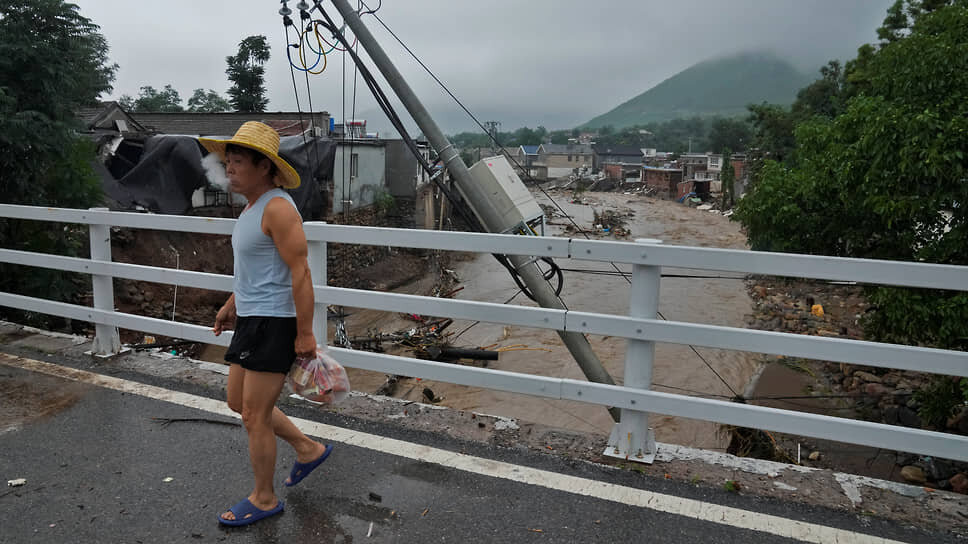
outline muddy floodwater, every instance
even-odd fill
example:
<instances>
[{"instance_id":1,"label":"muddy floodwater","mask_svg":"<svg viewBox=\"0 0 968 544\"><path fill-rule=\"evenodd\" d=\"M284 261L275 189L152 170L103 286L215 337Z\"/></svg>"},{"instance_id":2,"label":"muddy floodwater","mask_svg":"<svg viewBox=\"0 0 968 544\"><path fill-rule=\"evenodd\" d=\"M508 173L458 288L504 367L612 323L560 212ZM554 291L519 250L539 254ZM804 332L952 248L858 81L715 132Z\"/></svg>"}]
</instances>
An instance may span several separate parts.
<instances>
[{"instance_id":1,"label":"muddy floodwater","mask_svg":"<svg viewBox=\"0 0 968 544\"><path fill-rule=\"evenodd\" d=\"M622 193L587 193L582 204L569 203L571 192L550 193L556 202L584 229L593 229L594 211L610 210L633 215L627 218L628 240L653 237L671 245L746 249L745 241L738 224L719 214L695 209L678 203ZM405 380L398 387L396 396L421 401L426 386L448 407L510 417L580 431L609 432L613 422L604 407L566 401L557 401L436 382ZM728 397L742 392L754 373L757 364L753 354L703 348L665 344L657 344L653 378L655 391ZM740 275L663 267L663 275L721 276L717 278L662 277L659 311L668 320L741 327L752 306ZM555 331L479 323L452 342L459 346L490 346L494 349L509 348L487 367L491 368L554 377L585 379ZM571 310L628 315L629 284L620 276L565 271L562 298ZM502 303L519 291L510 276L489 254L458 262L454 269L463 288L456 299ZM718 424L657 415L649 421L660 441L711 449L725 449L726 441ZM365 334L366 329L376 327L388 332L414 325L396 316L370 311L348 310L355 313L346 321L349 335ZM626 340L617 337L589 336L592 347L619 384L622 380ZM352 370L351 378L355 390L375 392L386 379L382 374ZM575 260L558 260L561 268L615 272L610 264ZM555 218L546 233L555 236L584 237L563 232L567 219ZM427 293L427 281L409 286L404 292ZM457 321L448 331L460 332L473 323ZM510 304L534 306L524 295L518 295ZM536 197L542 204L551 204L547 197L538 193ZM591 238L614 240L600 231ZM630 265L617 265L624 271L630 271Z\"/></svg>"}]
</instances>

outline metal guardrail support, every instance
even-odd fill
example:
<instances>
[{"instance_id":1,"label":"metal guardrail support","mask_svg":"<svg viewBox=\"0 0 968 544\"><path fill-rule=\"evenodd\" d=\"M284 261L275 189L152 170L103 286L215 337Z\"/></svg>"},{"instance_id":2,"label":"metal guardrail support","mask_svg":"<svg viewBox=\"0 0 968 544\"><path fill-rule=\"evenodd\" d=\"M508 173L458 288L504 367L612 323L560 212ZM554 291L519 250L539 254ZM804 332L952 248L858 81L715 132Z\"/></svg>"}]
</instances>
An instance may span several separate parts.
<instances>
[{"instance_id":1,"label":"metal guardrail support","mask_svg":"<svg viewBox=\"0 0 968 544\"><path fill-rule=\"evenodd\" d=\"M121 349L119 334L117 327L100 324L96 324L96 336L92 345L92 354L101 357L106 357L118 354ZM103 224L91 224L89 230L90 237L91 259L110 262L112 260L111 249L110 226ZM92 275L93 301L94 308L111 312L115 311L114 304L113 277L109 275L97 274ZM107 211L107 208L91 208L91 211Z\"/></svg>"},{"instance_id":2,"label":"metal guardrail support","mask_svg":"<svg viewBox=\"0 0 968 544\"><path fill-rule=\"evenodd\" d=\"M654 431L648 425L648 412L622 409L620 422L614 424L604 455L644 463L653 463L656 455L656 445ZM633 265L629 314L632 318L644 318L653 319L657 317L661 275L661 266ZM624 370L624 386L647 390L651 388L655 349L655 341L628 339ZM651 245L661 244L662 240L650 239L637 239L636 244Z\"/></svg>"},{"instance_id":3,"label":"metal guardrail support","mask_svg":"<svg viewBox=\"0 0 968 544\"><path fill-rule=\"evenodd\" d=\"M308 241L308 262L313 284L324 287L328 285L327 272L327 247L325 241ZM325 347L328 343L327 315L328 311L328 305L325 301L321 301L317 298L315 302L313 324L313 331L317 344Z\"/></svg>"}]
</instances>

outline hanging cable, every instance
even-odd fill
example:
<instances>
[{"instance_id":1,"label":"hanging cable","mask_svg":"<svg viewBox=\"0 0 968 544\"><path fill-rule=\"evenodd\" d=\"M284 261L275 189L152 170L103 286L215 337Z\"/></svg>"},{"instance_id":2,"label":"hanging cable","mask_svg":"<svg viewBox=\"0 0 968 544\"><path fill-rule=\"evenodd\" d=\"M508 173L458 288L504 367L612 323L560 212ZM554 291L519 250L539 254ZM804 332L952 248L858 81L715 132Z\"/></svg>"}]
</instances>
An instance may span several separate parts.
<instances>
[{"instance_id":1,"label":"hanging cable","mask_svg":"<svg viewBox=\"0 0 968 544\"><path fill-rule=\"evenodd\" d=\"M387 116L394 128L399 132L405 143L420 165L428 174L444 195L449 199L471 228L478 223L459 202L450 189L446 187L420 153L405 127L372 74L326 12L317 0L314 9L318 10L326 20L326 28L332 32L336 38L344 47L358 68L360 75L371 91L378 104ZM507 257L503 255L495 255L499 262L508 269L518 286L522 288L526 295L534 301L534 297L523 283L513 266L509 263ZM549 274L549 278L558 277L560 281L563 277L557 270L557 265L548 258L547 261L553 269ZM555 291L559 295L563 286L560 282Z\"/></svg>"},{"instance_id":2,"label":"hanging cable","mask_svg":"<svg viewBox=\"0 0 968 544\"><path fill-rule=\"evenodd\" d=\"M283 20L285 29L287 46L286 49L287 56L291 69L295 69L303 72L307 72L313 69L318 64L321 59L325 59L325 55L319 55L312 67L306 67L305 57L301 46L303 33L297 29L297 35L300 39L299 43L291 43L289 35L289 27L294 25L292 20L288 15L284 15ZM297 56L300 60L301 66L298 65L292 60L290 48L294 48L298 50ZM321 72L313 72L315 73L322 73Z\"/></svg>"},{"instance_id":3,"label":"hanging cable","mask_svg":"<svg viewBox=\"0 0 968 544\"><path fill-rule=\"evenodd\" d=\"M311 46L311 42L304 37L311 31L308 27L306 30L302 31L300 38L300 45L298 49L300 62L305 70L308 74L318 75L325 71L328 64L327 56L323 53L314 51ZM317 54L317 59L315 64L311 67L307 67L305 58L304 49L308 48ZM318 64L321 59L323 62L323 67L316 71L311 70ZM322 49L322 44L319 40L319 35L316 33L317 40L320 50Z\"/></svg>"},{"instance_id":4,"label":"hanging cable","mask_svg":"<svg viewBox=\"0 0 968 544\"><path fill-rule=\"evenodd\" d=\"M369 11L360 11L359 14L361 17L365 15L371 14L376 15L374 14L382 8L382 0L379 0L379 4L378 4L377 8L368 10ZM359 2L364 6L369 7L364 5L363 2Z\"/></svg>"},{"instance_id":5,"label":"hanging cable","mask_svg":"<svg viewBox=\"0 0 968 544\"><path fill-rule=\"evenodd\" d=\"M523 172L529 181L535 185L576 228L580 232L584 235L586 239L591 239L572 218L533 178L527 170L522 167L513 156L506 152L504 148L492 132L487 129L449 89L382 20L379 16L373 13L374 17L416 61L455 101L488 136L491 141L501 150L502 154L514 164L517 169ZM739 396L725 380L694 347L689 345L692 350L733 394L735 398ZM610 262L611 266L631 285L631 279L622 272L614 262ZM364 0L360 0L364 7L369 9ZM665 319L659 312L659 318Z\"/></svg>"},{"instance_id":6,"label":"hanging cable","mask_svg":"<svg viewBox=\"0 0 968 544\"><path fill-rule=\"evenodd\" d=\"M330 47L330 51L322 52L322 43L326 40L319 34L319 25L311 23L313 31L317 39L317 43L320 47L320 51L316 51L312 46L311 42L307 42L311 51L314 53L321 55L327 55L331 53L336 49L334 47Z\"/></svg>"},{"instance_id":7,"label":"hanging cable","mask_svg":"<svg viewBox=\"0 0 968 544\"><path fill-rule=\"evenodd\" d=\"M309 78L310 71L303 71L307 92L307 98L309 109L309 114L311 119L310 126L315 132L316 126L316 113L313 106L312 99L312 93ZM314 134L312 141L312 155L313 161L310 165L310 172L315 174L316 167L319 163L319 153ZM304 10L300 10L300 16L302 20L311 20L310 14ZM309 150L307 148L307 161L310 157ZM305 128L304 130L304 139L305 137Z\"/></svg>"},{"instance_id":8,"label":"hanging cable","mask_svg":"<svg viewBox=\"0 0 968 544\"><path fill-rule=\"evenodd\" d=\"M310 164L310 159L308 147L308 143L306 137L306 126L304 123L295 76L294 66L290 58L290 70L296 104L300 123L300 130L302 135L304 146L306 152L307 164ZM283 20L287 43L287 56L289 53L289 49L291 44L289 44L289 27L293 25L291 18L288 15L284 15Z\"/></svg>"},{"instance_id":9,"label":"hanging cable","mask_svg":"<svg viewBox=\"0 0 968 544\"><path fill-rule=\"evenodd\" d=\"M693 345L689 345L689 347L716 376L727 388L732 394L734 399L743 399L718 372L713 367L698 351ZM664 315L661 312L657 311L658 317L663 320L668 321Z\"/></svg>"}]
</instances>

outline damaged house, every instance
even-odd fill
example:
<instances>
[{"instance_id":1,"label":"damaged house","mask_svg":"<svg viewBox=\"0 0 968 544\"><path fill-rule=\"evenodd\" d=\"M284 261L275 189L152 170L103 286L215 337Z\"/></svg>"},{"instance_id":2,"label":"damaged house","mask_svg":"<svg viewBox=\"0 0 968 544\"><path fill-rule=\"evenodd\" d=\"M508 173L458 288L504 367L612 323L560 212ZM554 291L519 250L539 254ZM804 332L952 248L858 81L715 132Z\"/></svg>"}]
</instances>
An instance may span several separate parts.
<instances>
[{"instance_id":1,"label":"damaged house","mask_svg":"<svg viewBox=\"0 0 968 544\"><path fill-rule=\"evenodd\" d=\"M444 223L438 218L445 210L440 195L402 139L384 140L361 131L343 135L325 111L313 114L296 112L154 113L127 113L115 102L102 102L99 106L78 112L87 133L97 145L99 162L95 164L111 209L144 211L178 215L202 208L233 208L244 204L242 197L228 192L223 168L216 158L209 159L195 138L199 136L229 138L246 121L262 121L280 133L280 155L299 172L302 184L290 192L304 219L371 225L376 218L368 210L376 207L393 212L393 218L381 217L384 226L435 228ZM418 139L417 148L425 160L431 162L429 144Z\"/></svg>"},{"instance_id":2,"label":"damaged house","mask_svg":"<svg viewBox=\"0 0 968 544\"><path fill-rule=\"evenodd\" d=\"M96 165L112 208L124 210L142 210L166 214L184 214L195 208L241 204L240 197L226 193L224 171L216 159L203 162L204 151L195 139L199 136L229 137L246 121L255 120L265 122L281 132L280 153L299 173L303 184L290 192L305 220L322 219L332 194L331 183L335 144L326 137L326 131L314 127L328 127L328 115L324 112L313 115L292 112L262 113L127 113L115 102L101 103L100 111L83 111L78 114L87 126L87 133L96 141L100 165Z\"/></svg>"}]
</instances>

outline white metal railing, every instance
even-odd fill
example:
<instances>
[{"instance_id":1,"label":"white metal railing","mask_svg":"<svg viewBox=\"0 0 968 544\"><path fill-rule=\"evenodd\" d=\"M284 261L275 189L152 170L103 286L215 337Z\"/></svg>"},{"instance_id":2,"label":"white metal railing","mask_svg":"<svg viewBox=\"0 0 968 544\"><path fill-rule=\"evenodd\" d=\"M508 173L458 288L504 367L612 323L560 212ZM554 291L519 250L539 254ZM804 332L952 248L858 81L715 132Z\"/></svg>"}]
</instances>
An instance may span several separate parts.
<instances>
[{"instance_id":1,"label":"white metal railing","mask_svg":"<svg viewBox=\"0 0 968 544\"><path fill-rule=\"evenodd\" d=\"M317 307L314 332L324 344L326 308L328 304L623 337L628 340L624 386L471 367L331 347L346 366L523 394L622 408L623 418L613 431L608 454L643 460L655 455L647 430L648 413L657 413L968 461L968 437L946 433L651 391L651 358L657 341L968 377L968 352L772 332L656 319L661 266L953 290L968 290L968 267L661 245L658 241L622 242L348 226L305 223ZM506 305L330 287L326 285L325 251L328 242L494 253L626 263L633 265L629 316ZM93 349L105 354L118 352L117 327L226 346L232 335L214 336L209 327L116 312L113 305L112 277L229 292L233 286L231 276L111 262L109 230L111 226L226 235L231 233L235 220L117 212L0 205L0 217L85 224L91 227L91 259L0 249L0 262L92 274L95 306L89 307L0 292L0 305L92 322L98 330Z\"/></svg>"}]
</instances>

